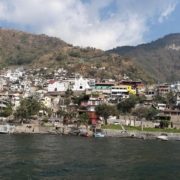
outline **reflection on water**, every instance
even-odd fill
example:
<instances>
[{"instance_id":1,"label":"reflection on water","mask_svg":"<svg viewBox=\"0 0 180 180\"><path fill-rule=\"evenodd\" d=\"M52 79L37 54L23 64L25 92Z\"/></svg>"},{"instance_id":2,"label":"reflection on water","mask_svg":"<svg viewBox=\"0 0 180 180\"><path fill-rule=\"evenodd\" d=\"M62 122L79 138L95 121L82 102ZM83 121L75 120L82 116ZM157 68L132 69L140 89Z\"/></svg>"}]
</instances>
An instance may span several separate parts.
<instances>
[{"instance_id":1,"label":"reflection on water","mask_svg":"<svg viewBox=\"0 0 180 180\"><path fill-rule=\"evenodd\" d=\"M0 180L7 179L55 179L130 179L134 180L155 179L180 179L180 142L178 141L165 142L157 141L148 141L131 139L109 138L96 139L90 138L68 137L49 135L0 135Z\"/></svg>"}]
</instances>

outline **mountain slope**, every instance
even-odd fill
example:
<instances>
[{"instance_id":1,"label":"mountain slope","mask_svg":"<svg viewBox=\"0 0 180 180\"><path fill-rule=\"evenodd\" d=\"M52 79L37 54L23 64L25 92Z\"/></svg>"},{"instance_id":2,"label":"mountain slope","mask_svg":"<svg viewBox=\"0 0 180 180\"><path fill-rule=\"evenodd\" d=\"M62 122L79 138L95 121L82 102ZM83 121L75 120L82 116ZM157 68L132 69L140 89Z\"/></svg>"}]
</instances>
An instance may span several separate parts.
<instances>
[{"instance_id":1,"label":"mountain slope","mask_svg":"<svg viewBox=\"0 0 180 180\"><path fill-rule=\"evenodd\" d=\"M56 38L51 38L45 35L34 35L26 33L19 31L3 29L0 29L0 59L1 65L18 65L29 64L38 59L43 55L51 51L56 49L61 48L68 46L65 42Z\"/></svg>"},{"instance_id":2,"label":"mountain slope","mask_svg":"<svg viewBox=\"0 0 180 180\"><path fill-rule=\"evenodd\" d=\"M57 38L49 37L45 35L35 35L19 31L3 29L0 29L0 68L6 67L17 66L22 66L34 68L38 68L47 67L51 69L62 67L66 69L71 73L80 73L85 76L102 79L109 78L121 79L124 74L128 75L133 79L141 79L145 81L152 82L152 78L146 74L143 70L134 64L131 59L123 58L119 55L115 55L93 48L86 48L74 47Z\"/></svg>"},{"instance_id":3,"label":"mountain slope","mask_svg":"<svg viewBox=\"0 0 180 180\"><path fill-rule=\"evenodd\" d=\"M125 57L131 58L138 66L142 68L151 76L155 79L157 80L164 81L175 81L180 79L180 33L175 33L177 34L171 34L150 43L140 45L133 47L135 46L130 46L118 47L114 49L107 51L113 53L117 53Z\"/></svg>"}]
</instances>

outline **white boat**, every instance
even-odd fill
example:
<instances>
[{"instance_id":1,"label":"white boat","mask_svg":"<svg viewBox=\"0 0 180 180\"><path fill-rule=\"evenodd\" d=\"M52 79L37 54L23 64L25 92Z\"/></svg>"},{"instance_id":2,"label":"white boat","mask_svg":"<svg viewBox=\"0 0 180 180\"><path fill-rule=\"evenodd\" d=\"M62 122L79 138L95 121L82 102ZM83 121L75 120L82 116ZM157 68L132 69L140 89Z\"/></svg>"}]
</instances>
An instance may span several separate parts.
<instances>
[{"instance_id":1,"label":"white boat","mask_svg":"<svg viewBox=\"0 0 180 180\"><path fill-rule=\"evenodd\" d=\"M165 141L168 141L168 136L166 135L159 135L161 136L157 136L157 140L158 139Z\"/></svg>"},{"instance_id":2,"label":"white boat","mask_svg":"<svg viewBox=\"0 0 180 180\"><path fill-rule=\"evenodd\" d=\"M94 133L94 137L97 138L101 138L106 136L100 132L96 132L98 133Z\"/></svg>"}]
</instances>

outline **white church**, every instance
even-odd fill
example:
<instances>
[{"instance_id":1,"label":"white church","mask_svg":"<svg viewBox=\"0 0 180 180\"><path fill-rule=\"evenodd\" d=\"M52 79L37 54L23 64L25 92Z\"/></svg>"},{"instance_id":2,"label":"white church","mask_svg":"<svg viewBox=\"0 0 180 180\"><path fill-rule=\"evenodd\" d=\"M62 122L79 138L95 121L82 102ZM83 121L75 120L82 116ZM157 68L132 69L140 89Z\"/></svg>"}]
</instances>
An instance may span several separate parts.
<instances>
[{"instance_id":1,"label":"white church","mask_svg":"<svg viewBox=\"0 0 180 180\"><path fill-rule=\"evenodd\" d=\"M84 91L92 89L91 88L88 83L88 79L84 79L82 76L79 78L75 78L74 84L72 88L72 91Z\"/></svg>"}]
</instances>

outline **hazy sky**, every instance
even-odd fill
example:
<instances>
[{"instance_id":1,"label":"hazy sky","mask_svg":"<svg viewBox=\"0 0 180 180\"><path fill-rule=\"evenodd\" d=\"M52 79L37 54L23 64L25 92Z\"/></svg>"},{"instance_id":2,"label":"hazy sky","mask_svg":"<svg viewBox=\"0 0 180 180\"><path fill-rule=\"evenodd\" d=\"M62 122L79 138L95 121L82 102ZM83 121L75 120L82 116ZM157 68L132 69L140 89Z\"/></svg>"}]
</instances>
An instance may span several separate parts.
<instances>
[{"instance_id":1,"label":"hazy sky","mask_svg":"<svg viewBox=\"0 0 180 180\"><path fill-rule=\"evenodd\" d=\"M117 46L128 45L136 45L140 43L151 41L164 35L169 33L180 32L180 0L0 0L0 27L11 28L39 34L45 34L58 37L65 41L74 45L84 46L89 46L104 49L110 49Z\"/></svg>"}]
</instances>

